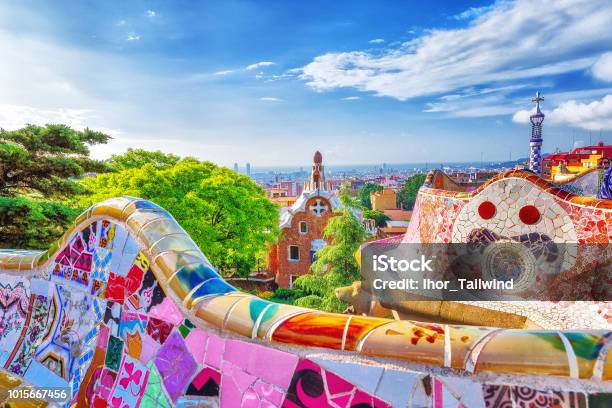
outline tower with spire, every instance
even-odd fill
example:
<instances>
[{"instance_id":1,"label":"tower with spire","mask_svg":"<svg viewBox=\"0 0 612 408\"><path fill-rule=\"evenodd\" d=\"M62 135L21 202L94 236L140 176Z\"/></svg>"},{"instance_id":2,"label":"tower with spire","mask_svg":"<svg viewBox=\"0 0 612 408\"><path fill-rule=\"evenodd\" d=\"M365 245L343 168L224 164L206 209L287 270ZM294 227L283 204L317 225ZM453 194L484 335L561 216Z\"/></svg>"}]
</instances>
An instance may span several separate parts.
<instances>
[{"instance_id":1,"label":"tower with spire","mask_svg":"<svg viewBox=\"0 0 612 408\"><path fill-rule=\"evenodd\" d=\"M540 103L544 101L544 99L540 92L538 91L532 100L536 105L536 112L530 116L530 121L532 125L532 129L530 143L531 152L530 153L529 169L537 175L541 175L541 162L542 164L541 148L543 140L542 135L542 126L545 116L540 109Z\"/></svg>"},{"instance_id":2,"label":"tower with spire","mask_svg":"<svg viewBox=\"0 0 612 408\"><path fill-rule=\"evenodd\" d=\"M313 191L322 190L326 191L331 189L325 179L324 168L322 163L323 159L322 154L318 151L316 151L313 158L313 163L311 175L310 180L306 181L304 187L304 191Z\"/></svg>"}]
</instances>

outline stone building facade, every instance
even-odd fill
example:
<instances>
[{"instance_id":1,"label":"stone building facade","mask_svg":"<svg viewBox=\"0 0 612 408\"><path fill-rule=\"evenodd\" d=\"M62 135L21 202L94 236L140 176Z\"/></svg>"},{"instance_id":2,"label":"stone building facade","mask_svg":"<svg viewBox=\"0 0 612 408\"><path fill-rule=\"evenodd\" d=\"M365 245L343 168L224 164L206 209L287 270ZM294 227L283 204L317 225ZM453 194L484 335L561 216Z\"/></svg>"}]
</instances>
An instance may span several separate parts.
<instances>
[{"instance_id":1,"label":"stone building facade","mask_svg":"<svg viewBox=\"0 0 612 408\"><path fill-rule=\"evenodd\" d=\"M294 204L288 208L281 208L281 215L280 224L281 236L278 243L270 250L268 257L268 266L270 270L274 274L279 287L292 287L293 282L297 277L309 273L315 252L327 245L323 235L324 230L330 218L338 214L341 204L336 192L331 190L331 186L325 179L324 169L321 152L316 151L310 179L305 182L304 189Z\"/></svg>"}]
</instances>

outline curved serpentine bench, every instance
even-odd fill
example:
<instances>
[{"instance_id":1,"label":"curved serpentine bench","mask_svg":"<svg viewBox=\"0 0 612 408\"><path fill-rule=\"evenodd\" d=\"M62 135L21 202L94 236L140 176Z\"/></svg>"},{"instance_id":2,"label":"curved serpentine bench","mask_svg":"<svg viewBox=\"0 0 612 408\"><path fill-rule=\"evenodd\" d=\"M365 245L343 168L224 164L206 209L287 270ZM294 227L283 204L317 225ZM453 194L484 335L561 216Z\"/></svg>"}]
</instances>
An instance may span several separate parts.
<instances>
[{"instance_id":1,"label":"curved serpentine bench","mask_svg":"<svg viewBox=\"0 0 612 408\"><path fill-rule=\"evenodd\" d=\"M230 342L252 345L259 350L246 353L243 370L250 373L278 363L286 382L280 385L271 380L265 384L286 393L285 406L299 406L300 395L296 364L286 369L283 359L254 363L259 353L297 350L293 346L339 350L360 354L371 364L418 364L467 379L480 374L494 373L506 379L524 376L556 378L566 377L576 387L596 393L609 390L612 371L611 332L603 330L537 331L423 323L330 313L270 302L236 290L220 277L205 256L170 214L153 203L136 198L122 197L107 200L93 206L77 218L70 230L47 251L0 251L0 270L3 310L9 310L15 289L21 286L27 317L20 332L0 334L0 390L24 381L36 385L41 376L27 373L33 370L50 369L71 386L75 404L101 405L105 395L109 403L120 397L127 401L115 379L128 368L140 367L157 393L163 393L158 382L164 382L169 403L177 403L187 393L187 383L175 390L161 354L172 340L175 353L181 353L186 346L193 358L177 359L185 370L195 358L197 367L216 367L206 361L213 353L210 339L227 337L225 348L226 361ZM363 386L355 388L345 400L355 406L361 391L370 405L400 404L390 396L403 386L396 382L397 390L380 391L383 381L380 377L368 394ZM422 382L425 398L455 398L465 406L485 406L481 403L469 403L469 396L455 395L448 382L441 389L435 376L433 383ZM144 384L142 390L129 406L153 404ZM68 314L69 307L82 307L82 315L92 316L90 323L78 321L78 313ZM229 383L221 380L221 405L232 406L229 395L224 403L224 392L230 393ZM120 340L124 348L119 361L107 356ZM143 356L152 343L159 356ZM413 392L405 404L420 406ZM329 400L331 382L323 381ZM251 388L263 402L263 394L251 384ZM320 365L306 371L325 373ZM269 405L280 405L282 398L277 402L266 396ZM362 384L349 378L351 369L343 378L354 384ZM196 351L199 343L209 351ZM217 373L226 371L219 362ZM76 320L71 327L65 321L70 319ZM200 332L201 342L192 340ZM132 339L140 347L131 348ZM340 360L348 354L340 352ZM153 381L156 372L158 384Z\"/></svg>"}]
</instances>

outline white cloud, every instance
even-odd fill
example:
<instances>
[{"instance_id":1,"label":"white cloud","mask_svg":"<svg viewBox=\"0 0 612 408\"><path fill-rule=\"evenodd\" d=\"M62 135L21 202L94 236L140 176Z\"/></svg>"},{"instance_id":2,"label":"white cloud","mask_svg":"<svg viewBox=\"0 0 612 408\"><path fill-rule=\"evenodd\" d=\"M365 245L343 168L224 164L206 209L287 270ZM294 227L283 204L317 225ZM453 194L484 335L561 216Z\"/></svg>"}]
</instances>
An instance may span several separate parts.
<instances>
[{"instance_id":1,"label":"white cloud","mask_svg":"<svg viewBox=\"0 0 612 408\"><path fill-rule=\"evenodd\" d=\"M19 35L0 29L0 55L4 56L0 73L0 127L7 129L17 129L28 123L43 125L49 123L64 123L76 129L87 127L107 133L113 136L130 134L135 140L144 135L149 137L155 133L153 126L164 127L169 121L162 110L170 109L167 105L153 114L144 110L157 110L150 105L161 106L169 99L169 94L159 77L153 77L147 70L137 69L123 57L105 52L96 52L83 48L54 43L48 36L40 37ZM148 94L142 98L147 89L154 89L156 85L160 95ZM98 149L101 156L110 144ZM144 104L143 99L147 99L148 105ZM174 121L174 126L181 126Z\"/></svg>"},{"instance_id":2,"label":"white cloud","mask_svg":"<svg viewBox=\"0 0 612 408\"><path fill-rule=\"evenodd\" d=\"M117 23L118 26L125 26L127 23L127 21L123 19L121 21L120 19Z\"/></svg>"},{"instance_id":3,"label":"white cloud","mask_svg":"<svg viewBox=\"0 0 612 408\"><path fill-rule=\"evenodd\" d=\"M381 38L376 38L378 39L373 39L368 42L371 44L381 44L385 43L385 40Z\"/></svg>"},{"instance_id":4,"label":"white cloud","mask_svg":"<svg viewBox=\"0 0 612 408\"><path fill-rule=\"evenodd\" d=\"M493 5L478 7L472 7L456 15L452 16L453 19L458 20L470 20L481 16L494 9L495 5Z\"/></svg>"},{"instance_id":5,"label":"white cloud","mask_svg":"<svg viewBox=\"0 0 612 408\"><path fill-rule=\"evenodd\" d=\"M62 123L77 129L85 128L87 120L91 115L92 111L88 109L69 109L65 108L51 109L42 109L34 107L22 105L0 104L0 127L8 130L12 130L20 128L27 124L44 125L50 123Z\"/></svg>"},{"instance_id":6,"label":"white cloud","mask_svg":"<svg viewBox=\"0 0 612 408\"><path fill-rule=\"evenodd\" d=\"M214 72L214 75L223 76L228 75L234 72L234 70L224 70L220 71Z\"/></svg>"},{"instance_id":7,"label":"white cloud","mask_svg":"<svg viewBox=\"0 0 612 408\"><path fill-rule=\"evenodd\" d=\"M283 99L274 97L260 97L262 98L258 98L262 101L278 102L283 101Z\"/></svg>"},{"instance_id":8,"label":"white cloud","mask_svg":"<svg viewBox=\"0 0 612 408\"><path fill-rule=\"evenodd\" d=\"M447 30L432 30L394 49L388 49L383 54L358 51L326 54L318 56L303 68L302 79L317 92L339 88L352 88L402 100L422 96L433 95L473 86L524 80L589 69L603 50L612 42L612 31L609 27L612 16L612 9L605 0L544 0L534 1L520 0L512 3L503 1L495 4L493 9L475 20L466 28Z\"/></svg>"},{"instance_id":9,"label":"white cloud","mask_svg":"<svg viewBox=\"0 0 612 408\"><path fill-rule=\"evenodd\" d=\"M265 67L270 66L275 64L274 62L266 61L260 61L262 62L255 63L250 65L246 67L246 70L253 70L261 67Z\"/></svg>"},{"instance_id":10,"label":"white cloud","mask_svg":"<svg viewBox=\"0 0 612 408\"><path fill-rule=\"evenodd\" d=\"M526 84L513 85L494 87L476 88L472 87L460 90L455 93L441 96L436 101L427 103L424 112L433 113L443 113L455 117L483 117L505 115L513 114L517 109L517 104L529 103L529 98L522 98L508 102L508 95L514 92L534 85Z\"/></svg>"},{"instance_id":11,"label":"white cloud","mask_svg":"<svg viewBox=\"0 0 612 408\"><path fill-rule=\"evenodd\" d=\"M44 109L36 107L22 105L0 104L0 128L7 130L13 130L21 128L28 124L40 125L41 126L48 124L64 124L78 130L82 130L88 126L96 117L93 110L89 109L57 108L59 109ZM103 132L113 136L121 134L119 130L100 127L95 127L95 130Z\"/></svg>"},{"instance_id":12,"label":"white cloud","mask_svg":"<svg viewBox=\"0 0 612 408\"><path fill-rule=\"evenodd\" d=\"M600 100L594 101L587 103L581 103L571 100L561 104L548 115L551 122L560 124L564 124L589 130L612 129L612 95L607 95Z\"/></svg>"},{"instance_id":13,"label":"white cloud","mask_svg":"<svg viewBox=\"0 0 612 408\"><path fill-rule=\"evenodd\" d=\"M156 17L157 15L157 14L154 10L150 10L150 9L146 11L145 16L152 19Z\"/></svg>"},{"instance_id":14,"label":"white cloud","mask_svg":"<svg viewBox=\"0 0 612 408\"><path fill-rule=\"evenodd\" d=\"M362 99L358 96L350 96L342 98L342 100L346 100L349 101L353 100L357 100Z\"/></svg>"},{"instance_id":15,"label":"white cloud","mask_svg":"<svg viewBox=\"0 0 612 408\"><path fill-rule=\"evenodd\" d=\"M267 81L270 82L286 79L295 77L295 74L289 73L290 72L285 72L285 73L277 75L272 75L268 77Z\"/></svg>"},{"instance_id":16,"label":"white cloud","mask_svg":"<svg viewBox=\"0 0 612 408\"><path fill-rule=\"evenodd\" d=\"M546 113L545 123L557 125L565 125L589 130L612 129L612 95L610 94L603 97L602 99L589 102L578 102L575 100L570 100L562 103L549 113ZM513 121L519 123L529 123L529 117L534 111L520 110L514 114Z\"/></svg>"},{"instance_id":17,"label":"white cloud","mask_svg":"<svg viewBox=\"0 0 612 408\"><path fill-rule=\"evenodd\" d=\"M141 38L142 37L138 34L134 32L131 32L126 35L126 41L139 41Z\"/></svg>"},{"instance_id":18,"label":"white cloud","mask_svg":"<svg viewBox=\"0 0 612 408\"><path fill-rule=\"evenodd\" d=\"M594 77L603 81L612 82L612 52L608 52L600 56L600 57L595 63L592 68L592 72Z\"/></svg>"},{"instance_id":19,"label":"white cloud","mask_svg":"<svg viewBox=\"0 0 612 408\"><path fill-rule=\"evenodd\" d=\"M512 121L516 123L525 124L530 122L529 118L534 112L535 114L535 109L533 110L520 110L513 114Z\"/></svg>"}]
</instances>

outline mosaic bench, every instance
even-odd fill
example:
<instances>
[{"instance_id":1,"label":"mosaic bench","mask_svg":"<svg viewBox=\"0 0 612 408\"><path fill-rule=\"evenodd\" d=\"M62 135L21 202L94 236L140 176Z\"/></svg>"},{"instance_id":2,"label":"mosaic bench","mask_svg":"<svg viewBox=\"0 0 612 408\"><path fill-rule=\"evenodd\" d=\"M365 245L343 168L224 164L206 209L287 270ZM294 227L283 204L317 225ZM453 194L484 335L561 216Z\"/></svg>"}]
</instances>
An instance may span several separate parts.
<instances>
[{"instance_id":1,"label":"mosaic bench","mask_svg":"<svg viewBox=\"0 0 612 408\"><path fill-rule=\"evenodd\" d=\"M96 204L85 212L56 244L46 251L0 251L0 401L6 400L12 389L68 388L70 396L64 406L125 407L217 406L226 407L516 407L611 407L612 375L611 331L604 330L530 331L403 321L330 313L273 303L236 290L220 277L205 256L169 213L148 201L123 196ZM7 402L8 406L35 406L43 401Z\"/></svg>"}]
</instances>

